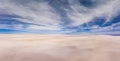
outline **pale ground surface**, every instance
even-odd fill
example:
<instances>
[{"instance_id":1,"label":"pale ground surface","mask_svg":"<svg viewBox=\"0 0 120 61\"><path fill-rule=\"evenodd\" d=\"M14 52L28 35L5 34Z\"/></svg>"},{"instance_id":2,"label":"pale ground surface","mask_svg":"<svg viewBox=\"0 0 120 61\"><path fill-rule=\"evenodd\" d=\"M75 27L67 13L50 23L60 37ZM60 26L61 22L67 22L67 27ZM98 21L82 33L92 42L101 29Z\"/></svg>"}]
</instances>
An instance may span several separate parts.
<instances>
[{"instance_id":1,"label":"pale ground surface","mask_svg":"<svg viewBox=\"0 0 120 61\"><path fill-rule=\"evenodd\" d=\"M115 36L97 35L82 35L84 36L76 35L9 35L5 34L7 35L0 35L0 61L120 61L120 36Z\"/></svg>"}]
</instances>

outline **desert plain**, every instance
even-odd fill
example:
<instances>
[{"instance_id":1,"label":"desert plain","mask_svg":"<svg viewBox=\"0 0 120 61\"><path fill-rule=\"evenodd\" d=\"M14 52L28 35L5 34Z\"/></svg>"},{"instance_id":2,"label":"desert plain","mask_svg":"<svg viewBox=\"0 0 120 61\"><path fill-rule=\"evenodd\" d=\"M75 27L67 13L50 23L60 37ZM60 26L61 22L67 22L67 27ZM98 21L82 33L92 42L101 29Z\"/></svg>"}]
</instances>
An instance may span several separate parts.
<instances>
[{"instance_id":1,"label":"desert plain","mask_svg":"<svg viewBox=\"0 0 120 61\"><path fill-rule=\"evenodd\" d=\"M0 61L120 61L120 36L101 35L36 35L28 34L30 35L23 34L19 35L15 34L1 34L0 37Z\"/></svg>"}]
</instances>

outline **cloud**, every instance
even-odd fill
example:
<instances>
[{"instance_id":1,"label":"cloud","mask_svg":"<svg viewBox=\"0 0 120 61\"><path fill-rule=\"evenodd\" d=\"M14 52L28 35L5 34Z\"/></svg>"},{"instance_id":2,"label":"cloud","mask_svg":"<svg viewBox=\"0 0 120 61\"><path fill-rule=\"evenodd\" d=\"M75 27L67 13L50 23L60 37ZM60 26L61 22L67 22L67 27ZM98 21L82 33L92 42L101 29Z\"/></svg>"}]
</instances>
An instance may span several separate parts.
<instances>
[{"instance_id":1,"label":"cloud","mask_svg":"<svg viewBox=\"0 0 120 61\"><path fill-rule=\"evenodd\" d=\"M97 5L98 4L96 7L92 7L91 9L91 7L87 7L80 4L79 3L80 2L77 2L73 3L75 2L72 2L70 7L71 7L72 10L67 10L67 14L70 19L72 19L73 22L72 23L73 26L77 26L84 23L91 21L96 17L104 17L108 20L106 21L109 21L114 17L118 15L118 12L120 12L119 3L120 5L120 0L100 0L102 1L97 0L93 0L93 2L96 1L97 2L98 1ZM76 3L77 3L78 4L74 4ZM95 4L94 2L93 4Z\"/></svg>"},{"instance_id":2,"label":"cloud","mask_svg":"<svg viewBox=\"0 0 120 61\"><path fill-rule=\"evenodd\" d=\"M63 32L74 32L80 29L84 31L84 29L89 29L91 28L93 32L96 31L102 32L103 30L101 29L105 29L106 31L110 31L110 30L112 26L105 27L101 27L97 25L96 24L89 28L89 24L88 26L78 27L81 25L85 23L87 24L89 22L94 20L94 18L99 17L103 17L107 20L104 23L104 24L110 21L115 17L119 15L120 10L119 6L120 4L120 0L0 0L0 18L7 18L3 20L7 20L6 19L12 20L16 20L24 23L18 24L1 24L0 28L16 29L21 30L26 30L28 31L33 30L37 31L42 30L54 30L59 31L68 30ZM4 16L5 14L9 15L8 17ZM14 17L17 16L19 17ZM72 29L67 29L70 28Z\"/></svg>"},{"instance_id":3,"label":"cloud","mask_svg":"<svg viewBox=\"0 0 120 61\"><path fill-rule=\"evenodd\" d=\"M20 24L15 25L17 24L12 25L2 24L0 24L0 29L9 29L13 30L11 29L18 30L22 30L24 25Z\"/></svg>"},{"instance_id":4,"label":"cloud","mask_svg":"<svg viewBox=\"0 0 120 61\"><path fill-rule=\"evenodd\" d=\"M120 27L118 26L120 26L120 22L119 22L117 23L116 23L110 26L102 27L98 27L98 29L93 29L92 32L105 32L114 31L112 32L116 31L120 31Z\"/></svg>"},{"instance_id":5,"label":"cloud","mask_svg":"<svg viewBox=\"0 0 120 61\"><path fill-rule=\"evenodd\" d=\"M49 27L53 27L56 26L57 28L61 28L58 26L60 23L60 19L59 15L55 12L51 6L49 6L47 2L38 2L31 0L24 0L27 2L25 3L21 3L25 1L23 0L10 0L12 1L8 0L0 0L0 6L1 4L0 9L0 13L7 14L16 15L21 17L23 18L14 18L13 16L13 19L16 19L23 22L28 23L38 24L39 25L43 25L48 28L49 31ZM40 29L39 27L38 29Z\"/></svg>"},{"instance_id":6,"label":"cloud","mask_svg":"<svg viewBox=\"0 0 120 61\"><path fill-rule=\"evenodd\" d=\"M43 26L33 25L29 25L27 28L27 29L32 30L61 30L56 26Z\"/></svg>"}]
</instances>

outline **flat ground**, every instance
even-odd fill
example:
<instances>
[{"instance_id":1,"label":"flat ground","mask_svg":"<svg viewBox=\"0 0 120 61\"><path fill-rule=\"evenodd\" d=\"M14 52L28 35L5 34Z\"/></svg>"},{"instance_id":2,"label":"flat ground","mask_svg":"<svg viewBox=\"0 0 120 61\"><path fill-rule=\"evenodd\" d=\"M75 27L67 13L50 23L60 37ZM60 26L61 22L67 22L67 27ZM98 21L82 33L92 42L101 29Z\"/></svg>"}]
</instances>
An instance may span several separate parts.
<instances>
[{"instance_id":1,"label":"flat ground","mask_svg":"<svg viewBox=\"0 0 120 61\"><path fill-rule=\"evenodd\" d=\"M1 33L0 38L0 61L120 61L120 36L116 36L98 35L14 35L2 35Z\"/></svg>"}]
</instances>

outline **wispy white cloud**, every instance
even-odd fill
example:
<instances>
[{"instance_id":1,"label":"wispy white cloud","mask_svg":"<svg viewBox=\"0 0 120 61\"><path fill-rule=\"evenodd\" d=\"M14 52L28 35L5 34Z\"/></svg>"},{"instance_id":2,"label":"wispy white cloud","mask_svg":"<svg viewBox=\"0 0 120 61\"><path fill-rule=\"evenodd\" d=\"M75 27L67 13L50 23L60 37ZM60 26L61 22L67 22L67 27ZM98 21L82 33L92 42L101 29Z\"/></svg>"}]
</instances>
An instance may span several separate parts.
<instances>
[{"instance_id":1,"label":"wispy white cloud","mask_svg":"<svg viewBox=\"0 0 120 61\"><path fill-rule=\"evenodd\" d=\"M17 18L15 17L11 18L14 20L21 21L21 22L28 23L26 28L23 27L23 25L16 24L14 25L5 25L5 24L0 26L0 28L12 28L16 29L20 30L18 29L31 30L61 30L66 27L64 26L69 26L74 27L93 20L96 17L105 17L107 19L106 22L111 20L114 17L118 15L120 11L120 6L119 8L120 2L120 0L90 0L94 3L91 4L96 4L96 6L92 7L87 7L83 5L79 2L77 2L81 0L68 0L68 2L69 4L65 6L69 7L69 9L65 7L62 6L64 6L65 5L59 6L57 6L61 9L60 12L58 8L56 11L55 7L51 7L53 6L49 4L52 4L57 5L54 3L49 3L43 0L0 0L0 14L6 14L20 16L20 19L18 16ZM96 31L103 31L103 29L108 30L110 30L112 26L107 27L99 28L99 26L95 25L90 28L95 28L98 30L93 30L93 32ZM67 24L61 25L61 23L65 23L63 22L67 20L61 20L63 17L59 14L62 13L61 11L64 11L64 13L67 18L68 23L70 21L71 21L70 24ZM76 31L70 30L66 31L69 32L74 32ZM85 28L86 27L81 28L84 30ZM63 1L65 0L60 0ZM61 7L62 7L63 7L62 9ZM97 29L98 28L100 29Z\"/></svg>"},{"instance_id":2,"label":"wispy white cloud","mask_svg":"<svg viewBox=\"0 0 120 61\"><path fill-rule=\"evenodd\" d=\"M31 30L62 30L57 26L44 26L32 25L27 25L29 26L25 29L28 30L28 29Z\"/></svg>"},{"instance_id":3,"label":"wispy white cloud","mask_svg":"<svg viewBox=\"0 0 120 61\"><path fill-rule=\"evenodd\" d=\"M24 25L20 24L9 25L5 24L0 24L0 29L9 29L13 30L11 29L16 30L23 30Z\"/></svg>"},{"instance_id":4,"label":"wispy white cloud","mask_svg":"<svg viewBox=\"0 0 120 61\"><path fill-rule=\"evenodd\" d=\"M97 29L93 29L91 32L109 32L110 31L114 33L114 31L117 32L115 31L119 32L118 31L120 32L120 23L116 23L110 26L102 27L98 27Z\"/></svg>"},{"instance_id":5,"label":"wispy white cloud","mask_svg":"<svg viewBox=\"0 0 120 61\"><path fill-rule=\"evenodd\" d=\"M93 20L93 18L98 17L104 17L108 20L106 21L112 20L110 19L114 17L119 14L117 13L120 12L120 7L119 9L120 1L120 0L104 0L98 1L100 0L94 0L99 2L98 5L98 6L91 8L85 7L79 4L71 4L71 6L72 10L67 10L68 14L67 12L68 17L72 19L73 20L72 24L73 26L77 26L86 22ZM74 3L73 1L72 3Z\"/></svg>"},{"instance_id":6,"label":"wispy white cloud","mask_svg":"<svg viewBox=\"0 0 120 61\"><path fill-rule=\"evenodd\" d=\"M41 2L31 1L27 1L27 3L20 3L19 0L15 0L17 1L13 0L9 1L11 0L0 0L0 13L1 13L5 14L7 11L7 14L12 14L17 15L22 17L24 18L12 18L14 19L18 19L20 21L28 23L38 24L43 25L48 28L48 30L52 27L61 28L59 27L60 21L60 17L59 16L54 10L51 6L49 6L47 2ZM40 27L38 29L42 28L40 29L42 29L45 27L41 28L42 27L37 26ZM34 27L34 26L32 26L33 29ZM31 28L31 27L27 27L30 28ZM35 27L36 28L36 25Z\"/></svg>"}]
</instances>

